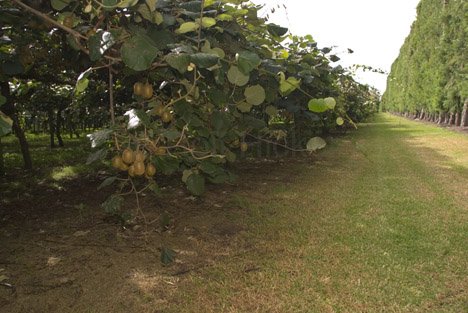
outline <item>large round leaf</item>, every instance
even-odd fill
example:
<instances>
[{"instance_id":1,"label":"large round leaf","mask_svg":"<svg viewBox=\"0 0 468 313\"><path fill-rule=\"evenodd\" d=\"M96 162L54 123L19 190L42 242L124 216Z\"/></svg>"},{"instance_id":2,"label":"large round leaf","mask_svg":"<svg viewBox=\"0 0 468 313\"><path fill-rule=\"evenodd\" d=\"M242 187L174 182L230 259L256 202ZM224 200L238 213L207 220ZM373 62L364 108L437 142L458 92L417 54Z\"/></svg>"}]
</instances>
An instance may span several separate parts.
<instances>
[{"instance_id":1,"label":"large round leaf","mask_svg":"<svg viewBox=\"0 0 468 313\"><path fill-rule=\"evenodd\" d=\"M200 24L195 22L186 22L182 24L181 24L179 28L175 31L178 34L184 34L190 32L197 31L200 26Z\"/></svg>"},{"instance_id":2,"label":"large round leaf","mask_svg":"<svg viewBox=\"0 0 468 313\"><path fill-rule=\"evenodd\" d=\"M325 103L330 110L333 110L335 108L336 104L336 100L332 97L329 97L324 99Z\"/></svg>"},{"instance_id":3,"label":"large round leaf","mask_svg":"<svg viewBox=\"0 0 468 313\"><path fill-rule=\"evenodd\" d=\"M148 69L151 65L156 56L158 50L153 44L152 40L148 36L140 34L137 34L129 40L125 42L122 46L121 51L122 58L125 64L130 68L136 71L142 71Z\"/></svg>"},{"instance_id":4,"label":"large round leaf","mask_svg":"<svg viewBox=\"0 0 468 313\"><path fill-rule=\"evenodd\" d=\"M308 107L310 111L317 113L321 113L327 111L329 108L326 103L324 99L311 99L308 104Z\"/></svg>"},{"instance_id":5,"label":"large round leaf","mask_svg":"<svg viewBox=\"0 0 468 313\"><path fill-rule=\"evenodd\" d=\"M236 57L238 64L239 69L245 74L249 73L258 66L260 65L261 61L260 57L255 53L250 51L242 51L236 55Z\"/></svg>"},{"instance_id":6,"label":"large round leaf","mask_svg":"<svg viewBox=\"0 0 468 313\"><path fill-rule=\"evenodd\" d=\"M203 53L196 53L192 55L191 56L191 61L195 64L200 68L208 68L213 66L217 64L219 59L218 55L217 54Z\"/></svg>"},{"instance_id":7,"label":"large round leaf","mask_svg":"<svg viewBox=\"0 0 468 313\"><path fill-rule=\"evenodd\" d=\"M241 102L236 105L237 109L243 113L247 113L251 111L252 107L252 104L248 103L244 101L242 102Z\"/></svg>"},{"instance_id":8,"label":"large round leaf","mask_svg":"<svg viewBox=\"0 0 468 313\"><path fill-rule=\"evenodd\" d=\"M270 105L265 108L265 113L266 113L271 117L273 117L277 115L278 113L278 109L275 107Z\"/></svg>"},{"instance_id":9,"label":"large round leaf","mask_svg":"<svg viewBox=\"0 0 468 313\"><path fill-rule=\"evenodd\" d=\"M320 137L313 137L315 138L311 138L307 143L307 147L306 145L307 150L311 151L315 151L321 149L322 149L326 146L326 142Z\"/></svg>"},{"instance_id":10,"label":"large round leaf","mask_svg":"<svg viewBox=\"0 0 468 313\"><path fill-rule=\"evenodd\" d=\"M191 174L187 179L186 184L189 191L194 195L199 196L203 194L205 190L205 179L202 175L196 174Z\"/></svg>"},{"instance_id":11,"label":"large round leaf","mask_svg":"<svg viewBox=\"0 0 468 313\"><path fill-rule=\"evenodd\" d=\"M231 66L229 70L228 71L227 75L229 82L238 86L243 86L247 84L250 78L249 75L246 75L241 72L237 66Z\"/></svg>"},{"instance_id":12,"label":"large round leaf","mask_svg":"<svg viewBox=\"0 0 468 313\"><path fill-rule=\"evenodd\" d=\"M258 105L262 104L265 100L266 96L265 91L263 87L259 85L253 85L255 86L250 86L246 88L244 92L244 96L246 97L246 101L250 104L254 105Z\"/></svg>"},{"instance_id":13,"label":"large round leaf","mask_svg":"<svg viewBox=\"0 0 468 313\"><path fill-rule=\"evenodd\" d=\"M168 54L165 58L166 61L168 65L177 70L182 74L186 72L188 67L190 63L190 56L187 54L184 53L180 54Z\"/></svg>"},{"instance_id":14,"label":"large round leaf","mask_svg":"<svg viewBox=\"0 0 468 313\"><path fill-rule=\"evenodd\" d=\"M0 111L0 137L5 135L11 132L13 121L7 116L4 113Z\"/></svg>"}]
</instances>

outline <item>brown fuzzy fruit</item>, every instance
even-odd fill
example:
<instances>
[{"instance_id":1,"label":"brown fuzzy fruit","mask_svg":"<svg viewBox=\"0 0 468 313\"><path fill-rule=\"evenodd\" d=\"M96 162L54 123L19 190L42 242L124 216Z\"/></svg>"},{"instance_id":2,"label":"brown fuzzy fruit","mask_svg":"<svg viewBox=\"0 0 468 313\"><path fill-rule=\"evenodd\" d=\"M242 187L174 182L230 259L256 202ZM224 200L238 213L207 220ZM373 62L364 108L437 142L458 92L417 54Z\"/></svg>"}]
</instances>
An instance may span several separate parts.
<instances>
[{"instance_id":1,"label":"brown fuzzy fruit","mask_svg":"<svg viewBox=\"0 0 468 313\"><path fill-rule=\"evenodd\" d=\"M135 170L134 165L131 165L128 169L128 175L132 177L136 176L135 175Z\"/></svg>"},{"instance_id":2,"label":"brown fuzzy fruit","mask_svg":"<svg viewBox=\"0 0 468 313\"><path fill-rule=\"evenodd\" d=\"M127 171L129 168L129 166L123 162L122 162L119 168L121 171Z\"/></svg>"},{"instance_id":3,"label":"brown fuzzy fruit","mask_svg":"<svg viewBox=\"0 0 468 313\"><path fill-rule=\"evenodd\" d=\"M140 82L136 82L133 86L133 90L134 94L138 96L142 96L144 87L144 84Z\"/></svg>"},{"instance_id":4,"label":"brown fuzzy fruit","mask_svg":"<svg viewBox=\"0 0 468 313\"><path fill-rule=\"evenodd\" d=\"M164 105L160 104L161 105L157 105L153 110L154 114L158 116L160 116L165 112L165 108Z\"/></svg>"},{"instance_id":5,"label":"brown fuzzy fruit","mask_svg":"<svg viewBox=\"0 0 468 313\"><path fill-rule=\"evenodd\" d=\"M151 177L155 175L156 173L156 168L153 164L149 163L148 165L147 163L145 174L149 177Z\"/></svg>"},{"instance_id":6,"label":"brown fuzzy fruit","mask_svg":"<svg viewBox=\"0 0 468 313\"><path fill-rule=\"evenodd\" d=\"M145 166L143 162L137 161L133 164L134 170L134 174L137 176L142 176L145 172Z\"/></svg>"},{"instance_id":7,"label":"brown fuzzy fruit","mask_svg":"<svg viewBox=\"0 0 468 313\"><path fill-rule=\"evenodd\" d=\"M172 114L168 111L167 110L163 112L161 116L161 120L166 123L167 123L171 122L173 118Z\"/></svg>"},{"instance_id":8,"label":"brown fuzzy fruit","mask_svg":"<svg viewBox=\"0 0 468 313\"><path fill-rule=\"evenodd\" d=\"M137 151L135 154L135 162L144 162L144 161L146 157L144 153L145 152L140 151Z\"/></svg>"},{"instance_id":9,"label":"brown fuzzy fruit","mask_svg":"<svg viewBox=\"0 0 468 313\"><path fill-rule=\"evenodd\" d=\"M125 164L124 163L121 157L119 156L114 156L112 159L112 166L117 169L121 169L121 166Z\"/></svg>"},{"instance_id":10,"label":"brown fuzzy fruit","mask_svg":"<svg viewBox=\"0 0 468 313\"><path fill-rule=\"evenodd\" d=\"M151 99L153 95L153 88L151 84L147 83L143 85L143 87L141 95L144 99Z\"/></svg>"},{"instance_id":11,"label":"brown fuzzy fruit","mask_svg":"<svg viewBox=\"0 0 468 313\"><path fill-rule=\"evenodd\" d=\"M244 152L248 150L248 144L244 142L243 141L240 145L240 149L243 153Z\"/></svg>"},{"instance_id":12,"label":"brown fuzzy fruit","mask_svg":"<svg viewBox=\"0 0 468 313\"><path fill-rule=\"evenodd\" d=\"M122 154L122 159L125 163L130 165L131 164L135 161L135 153L129 148L128 148L124 150Z\"/></svg>"}]
</instances>

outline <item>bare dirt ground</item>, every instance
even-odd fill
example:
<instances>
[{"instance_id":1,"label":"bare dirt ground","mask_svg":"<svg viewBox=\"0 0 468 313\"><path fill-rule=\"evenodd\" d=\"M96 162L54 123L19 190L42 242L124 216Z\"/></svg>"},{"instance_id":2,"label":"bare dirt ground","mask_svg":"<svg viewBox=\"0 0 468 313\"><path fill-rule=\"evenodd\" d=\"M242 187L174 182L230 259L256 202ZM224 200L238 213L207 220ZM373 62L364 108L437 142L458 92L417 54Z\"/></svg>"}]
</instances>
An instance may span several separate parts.
<instances>
[{"instance_id":1,"label":"bare dirt ground","mask_svg":"<svg viewBox=\"0 0 468 313\"><path fill-rule=\"evenodd\" d=\"M247 196L255 197L267 184L291 181L291 169L281 171L277 169L287 169L284 160L241 164L242 175L235 185L212 186L202 198L191 197L182 186L167 187L161 197L149 195L142 198L142 207L149 225L145 226L140 220L124 226L104 213L100 205L113 190L107 189L99 192L95 190L102 180L97 177L84 177L68 182L61 191L37 187L27 198L20 195L15 200L0 204L0 312L163 312L157 308L165 307L170 301L177 301L173 286L183 284L191 272L197 271L223 259L233 257L230 251L250 249L249 243L242 239L242 233L246 231L246 226L232 221L231 217L245 214L244 210L232 195L239 192ZM161 247L168 247L176 251L175 262L165 267L160 261ZM129 196L126 207L134 212L135 200ZM162 226L160 220L163 215L171 218L168 227ZM245 268L246 273L256 269Z\"/></svg>"}]
</instances>

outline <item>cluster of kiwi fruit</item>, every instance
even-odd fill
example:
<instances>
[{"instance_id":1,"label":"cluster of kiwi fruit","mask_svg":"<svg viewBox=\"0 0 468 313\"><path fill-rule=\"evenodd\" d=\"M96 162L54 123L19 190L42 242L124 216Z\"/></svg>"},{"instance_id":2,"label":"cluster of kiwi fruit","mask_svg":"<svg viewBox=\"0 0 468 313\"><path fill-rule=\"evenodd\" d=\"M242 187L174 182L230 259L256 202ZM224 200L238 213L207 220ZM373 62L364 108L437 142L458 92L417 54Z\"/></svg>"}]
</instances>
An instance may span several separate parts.
<instances>
[{"instance_id":1,"label":"cluster of kiwi fruit","mask_svg":"<svg viewBox=\"0 0 468 313\"><path fill-rule=\"evenodd\" d=\"M122 171L127 171L130 177L140 176L153 177L156 173L156 167L152 163L148 162L145 165L146 156L144 152L140 150L133 151L131 148L126 148L121 155L116 155L112 160L112 165L113 167Z\"/></svg>"},{"instance_id":2,"label":"cluster of kiwi fruit","mask_svg":"<svg viewBox=\"0 0 468 313\"><path fill-rule=\"evenodd\" d=\"M153 96L153 88L151 84L147 82L145 83L140 82L136 82L133 87L133 91L136 96L139 96L146 100L151 99Z\"/></svg>"},{"instance_id":3,"label":"cluster of kiwi fruit","mask_svg":"<svg viewBox=\"0 0 468 313\"><path fill-rule=\"evenodd\" d=\"M157 104L152 111L152 113L160 117L161 119L164 123L168 123L172 121L173 120L173 116L170 110L163 105L161 104Z\"/></svg>"}]
</instances>

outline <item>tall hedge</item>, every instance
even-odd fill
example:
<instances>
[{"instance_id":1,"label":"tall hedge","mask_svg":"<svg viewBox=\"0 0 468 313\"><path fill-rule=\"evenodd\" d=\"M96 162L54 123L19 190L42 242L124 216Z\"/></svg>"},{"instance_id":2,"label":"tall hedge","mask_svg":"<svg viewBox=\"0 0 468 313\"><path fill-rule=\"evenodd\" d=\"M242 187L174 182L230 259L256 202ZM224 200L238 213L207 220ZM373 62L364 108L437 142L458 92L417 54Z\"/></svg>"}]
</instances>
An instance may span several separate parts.
<instances>
[{"instance_id":1,"label":"tall hedge","mask_svg":"<svg viewBox=\"0 0 468 313\"><path fill-rule=\"evenodd\" d=\"M468 84L466 63L468 56L467 52L468 32L468 2L463 0L422 0L417 7L417 18L412 26L410 34L406 39L397 58L393 64L387 83L387 89L383 97L382 105L385 110L403 114L440 123L445 123L465 126L467 122Z\"/></svg>"}]
</instances>

